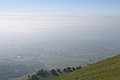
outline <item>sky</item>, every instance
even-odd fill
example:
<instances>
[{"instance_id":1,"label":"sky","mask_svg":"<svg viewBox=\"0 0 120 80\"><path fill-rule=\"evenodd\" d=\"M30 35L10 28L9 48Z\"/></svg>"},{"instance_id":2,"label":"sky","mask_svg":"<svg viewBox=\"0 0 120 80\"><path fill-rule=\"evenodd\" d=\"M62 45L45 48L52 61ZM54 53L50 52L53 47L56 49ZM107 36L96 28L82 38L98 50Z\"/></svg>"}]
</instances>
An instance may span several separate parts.
<instances>
[{"instance_id":1,"label":"sky","mask_svg":"<svg viewBox=\"0 0 120 80\"><path fill-rule=\"evenodd\" d=\"M108 15L112 16L116 16L120 15L120 9L119 11L120 5L120 0L0 0L0 12L3 13L1 12L6 13L4 12L9 13L35 13L45 15L99 15L106 16Z\"/></svg>"},{"instance_id":2,"label":"sky","mask_svg":"<svg viewBox=\"0 0 120 80\"><path fill-rule=\"evenodd\" d=\"M103 26L103 24L107 26L112 25L119 25L119 19L115 17L118 17L120 16L120 0L0 0L0 32L14 31L19 32L33 32L38 30L56 27L71 26L81 26L79 27L83 28L83 26ZM115 18L107 18L106 20L106 16L114 17ZM102 18L99 17L101 16ZM97 19L96 17L97 15ZM86 16L88 17L85 17Z\"/></svg>"}]
</instances>

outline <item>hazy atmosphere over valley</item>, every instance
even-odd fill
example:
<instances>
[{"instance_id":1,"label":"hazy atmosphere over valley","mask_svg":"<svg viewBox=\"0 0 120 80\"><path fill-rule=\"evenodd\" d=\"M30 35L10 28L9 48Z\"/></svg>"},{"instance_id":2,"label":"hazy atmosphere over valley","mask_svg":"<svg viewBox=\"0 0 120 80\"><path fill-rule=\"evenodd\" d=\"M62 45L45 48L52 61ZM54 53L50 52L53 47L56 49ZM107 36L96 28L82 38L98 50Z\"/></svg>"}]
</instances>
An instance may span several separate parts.
<instances>
[{"instance_id":1,"label":"hazy atmosphere over valley","mask_svg":"<svg viewBox=\"0 0 120 80\"><path fill-rule=\"evenodd\" d=\"M119 11L120 5L120 1L118 0L98 0L100 1L92 0L0 0L0 76L1 80L12 80L9 78L14 78L22 76L26 74L31 73L40 69L47 69L49 70L53 68L55 69L59 68L63 69L65 67L70 66L74 67L75 66L85 66L89 64L97 62L107 58L113 56L120 54L120 9ZM5 75L7 76L2 76Z\"/></svg>"}]
</instances>

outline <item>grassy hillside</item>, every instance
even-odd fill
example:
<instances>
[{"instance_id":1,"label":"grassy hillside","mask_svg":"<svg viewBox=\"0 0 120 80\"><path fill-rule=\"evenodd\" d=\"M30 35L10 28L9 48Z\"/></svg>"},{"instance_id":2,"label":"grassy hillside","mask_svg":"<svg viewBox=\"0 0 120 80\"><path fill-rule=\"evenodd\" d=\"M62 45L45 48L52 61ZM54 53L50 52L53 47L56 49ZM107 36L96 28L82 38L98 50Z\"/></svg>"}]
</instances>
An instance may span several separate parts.
<instances>
[{"instance_id":1,"label":"grassy hillside","mask_svg":"<svg viewBox=\"0 0 120 80\"><path fill-rule=\"evenodd\" d=\"M109 58L100 62L92 64L81 69L77 71L67 74L64 75L60 77L56 78L49 78L49 79L50 80L120 80L120 55L118 56L114 56L116 57ZM25 76L23 77L16 80L27 80L27 76ZM47 79L45 80L48 80L48 77Z\"/></svg>"},{"instance_id":2,"label":"grassy hillside","mask_svg":"<svg viewBox=\"0 0 120 80\"><path fill-rule=\"evenodd\" d=\"M89 65L90 66L85 67L78 71L68 74L65 75L59 78L53 79L51 80L120 80L120 55L118 56L117 56L110 58L107 59L97 63Z\"/></svg>"}]
</instances>

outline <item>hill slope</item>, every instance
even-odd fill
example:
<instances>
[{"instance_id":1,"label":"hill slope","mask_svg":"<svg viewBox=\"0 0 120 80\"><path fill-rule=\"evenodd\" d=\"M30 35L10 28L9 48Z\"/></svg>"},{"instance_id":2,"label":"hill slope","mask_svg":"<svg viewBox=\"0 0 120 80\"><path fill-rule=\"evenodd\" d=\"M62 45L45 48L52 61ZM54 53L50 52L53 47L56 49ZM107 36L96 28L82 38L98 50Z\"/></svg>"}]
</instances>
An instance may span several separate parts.
<instances>
[{"instance_id":1,"label":"hill slope","mask_svg":"<svg viewBox=\"0 0 120 80\"><path fill-rule=\"evenodd\" d=\"M65 75L59 78L53 79L54 80L120 80L120 55L118 56L117 56L110 58L107 59L97 63L89 65L90 66L85 67L78 71L68 74Z\"/></svg>"},{"instance_id":2,"label":"hill slope","mask_svg":"<svg viewBox=\"0 0 120 80\"><path fill-rule=\"evenodd\" d=\"M77 71L67 74L64 75L60 77L56 78L49 78L49 79L50 80L120 80L120 55L110 58L107 59L99 62L97 63L92 64L81 69ZM27 77L25 76L23 77L22 77L16 80L27 80ZM45 80L48 80L48 77L47 79Z\"/></svg>"}]
</instances>

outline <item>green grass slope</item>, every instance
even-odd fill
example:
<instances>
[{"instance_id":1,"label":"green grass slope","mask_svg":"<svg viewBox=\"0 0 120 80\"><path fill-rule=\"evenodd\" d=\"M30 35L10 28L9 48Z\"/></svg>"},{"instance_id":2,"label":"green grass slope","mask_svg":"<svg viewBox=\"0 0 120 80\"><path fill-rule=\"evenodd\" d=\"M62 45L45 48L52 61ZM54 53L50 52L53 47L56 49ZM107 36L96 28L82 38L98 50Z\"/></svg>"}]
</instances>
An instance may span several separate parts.
<instances>
[{"instance_id":1,"label":"green grass slope","mask_svg":"<svg viewBox=\"0 0 120 80\"><path fill-rule=\"evenodd\" d=\"M85 67L80 70L69 74L65 74L64 76L54 79L51 80L120 80L120 55L118 56L114 56L116 57L109 58L100 62L93 64L90 65Z\"/></svg>"},{"instance_id":2,"label":"green grass slope","mask_svg":"<svg viewBox=\"0 0 120 80\"><path fill-rule=\"evenodd\" d=\"M52 77L45 79L42 80L120 80L120 55L110 58L107 59L96 63L95 63L85 67L77 71L71 73L65 74L63 76L56 78L57 77ZM22 77L14 80L28 80L27 76Z\"/></svg>"}]
</instances>

